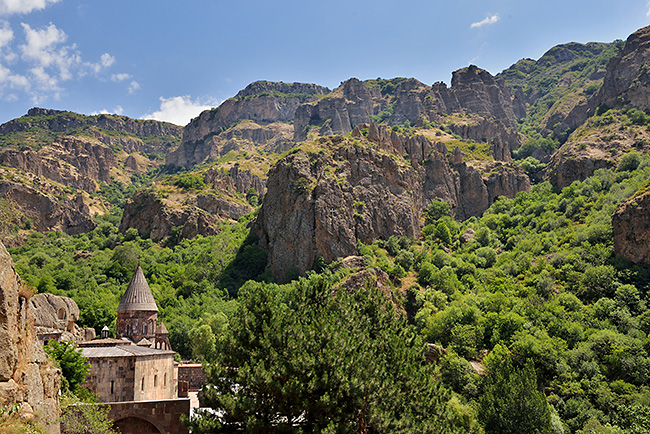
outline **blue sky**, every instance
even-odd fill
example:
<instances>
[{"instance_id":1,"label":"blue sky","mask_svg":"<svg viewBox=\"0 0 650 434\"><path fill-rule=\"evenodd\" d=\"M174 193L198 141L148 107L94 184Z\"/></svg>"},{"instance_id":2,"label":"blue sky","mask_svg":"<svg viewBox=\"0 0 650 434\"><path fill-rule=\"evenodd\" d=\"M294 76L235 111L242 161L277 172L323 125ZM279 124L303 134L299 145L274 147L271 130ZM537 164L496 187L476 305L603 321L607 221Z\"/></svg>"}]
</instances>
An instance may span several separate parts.
<instances>
[{"instance_id":1,"label":"blue sky","mask_svg":"<svg viewBox=\"0 0 650 434\"><path fill-rule=\"evenodd\" d=\"M495 74L522 58L537 58L554 45L569 42L612 42L650 24L650 0L536 1L509 0L403 1L337 0L322 2L299 0L226 0L0 0L0 124L21 115L35 106L92 114L104 112L122 114L135 118L155 118L183 125L203 110L217 105L255 80L315 83L333 88L349 78L414 77L428 85L440 80L449 84L452 72L473 63Z\"/></svg>"}]
</instances>

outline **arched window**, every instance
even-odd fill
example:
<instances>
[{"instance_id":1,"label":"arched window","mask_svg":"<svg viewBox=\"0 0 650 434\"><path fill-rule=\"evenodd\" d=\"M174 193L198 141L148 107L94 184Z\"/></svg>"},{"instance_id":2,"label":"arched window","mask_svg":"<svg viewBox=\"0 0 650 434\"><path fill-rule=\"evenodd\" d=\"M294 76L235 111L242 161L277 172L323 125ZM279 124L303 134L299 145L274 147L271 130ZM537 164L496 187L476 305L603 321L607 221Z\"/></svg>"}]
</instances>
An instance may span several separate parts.
<instances>
[{"instance_id":1,"label":"arched window","mask_svg":"<svg viewBox=\"0 0 650 434\"><path fill-rule=\"evenodd\" d=\"M144 391L144 387L145 381L144 375L141 380L141 391Z\"/></svg>"},{"instance_id":2,"label":"arched window","mask_svg":"<svg viewBox=\"0 0 650 434\"><path fill-rule=\"evenodd\" d=\"M113 394L114 392L114 381L111 381L111 389L110 393Z\"/></svg>"},{"instance_id":3,"label":"arched window","mask_svg":"<svg viewBox=\"0 0 650 434\"><path fill-rule=\"evenodd\" d=\"M167 386L167 373L165 373L164 376L164 386Z\"/></svg>"},{"instance_id":4,"label":"arched window","mask_svg":"<svg viewBox=\"0 0 650 434\"><path fill-rule=\"evenodd\" d=\"M154 388L157 387L157 375L154 375Z\"/></svg>"},{"instance_id":5,"label":"arched window","mask_svg":"<svg viewBox=\"0 0 650 434\"><path fill-rule=\"evenodd\" d=\"M59 320L61 320L65 319L65 310L62 308L60 308L57 315Z\"/></svg>"}]
</instances>

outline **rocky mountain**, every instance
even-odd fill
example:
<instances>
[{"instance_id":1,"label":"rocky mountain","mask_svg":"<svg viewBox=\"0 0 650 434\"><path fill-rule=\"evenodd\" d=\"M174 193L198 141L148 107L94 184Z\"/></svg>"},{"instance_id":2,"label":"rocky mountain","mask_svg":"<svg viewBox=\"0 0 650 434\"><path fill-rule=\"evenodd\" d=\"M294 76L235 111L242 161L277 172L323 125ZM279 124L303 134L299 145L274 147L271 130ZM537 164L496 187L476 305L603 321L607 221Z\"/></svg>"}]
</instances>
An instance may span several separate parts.
<instances>
[{"instance_id":1,"label":"rocky mountain","mask_svg":"<svg viewBox=\"0 0 650 434\"><path fill-rule=\"evenodd\" d=\"M544 136L563 142L568 138L569 133L581 124L587 118L577 113L586 108L588 98L598 92L603 80L606 65L622 46L622 40L611 43L593 43L582 44L573 42L553 47L537 60L523 59L497 75L497 80L502 80L514 96L515 109L529 132L537 132Z\"/></svg>"},{"instance_id":2,"label":"rocky mountain","mask_svg":"<svg viewBox=\"0 0 650 434\"><path fill-rule=\"evenodd\" d=\"M415 79L371 80L364 82L354 79L348 80L326 97L300 106L296 111L294 126L294 140L299 141L307 139L313 130L319 135L350 133L356 125L372 121L385 122L389 125L396 125L407 122L411 125L445 124L445 116L457 113L474 114L482 119L477 126L470 122L449 125L450 129L464 138L486 142L496 141L505 144L511 149L517 149L521 143L515 129L516 119L513 98L509 90L486 71L472 65L452 73L452 85L449 89L444 83L436 83L432 86L427 86Z\"/></svg>"},{"instance_id":3,"label":"rocky mountain","mask_svg":"<svg viewBox=\"0 0 650 434\"><path fill-rule=\"evenodd\" d=\"M173 124L150 120L136 120L124 116L103 114L92 116L87 116L67 111L38 108L33 108L28 111L27 115L0 125L0 135L3 139L0 143L4 149L8 145L31 146L37 149L44 145L51 143L54 137L62 135L76 135L83 134L92 136L109 146L118 146L128 152L138 152L165 153L180 143L182 128Z\"/></svg>"},{"instance_id":4,"label":"rocky mountain","mask_svg":"<svg viewBox=\"0 0 650 434\"><path fill-rule=\"evenodd\" d=\"M0 228L0 237L11 245L20 242L22 228L42 231L57 230L72 234L90 231L96 226L91 215L108 213L110 206L99 193L101 186L117 183L122 186L131 184L133 176L142 176L151 169L163 163L158 154L163 154L180 142L181 128L174 125L155 121L141 121L113 115L83 116L72 112L32 108L25 116L0 125L0 188L5 218Z\"/></svg>"},{"instance_id":5,"label":"rocky mountain","mask_svg":"<svg viewBox=\"0 0 650 434\"><path fill-rule=\"evenodd\" d=\"M171 166L188 167L216 159L232 150L250 149L253 145L272 152L281 152L292 146L291 139L293 130L290 124L293 120L296 108L302 103L312 101L329 93L329 89L314 84L294 83L281 83L258 81L249 85L234 97L227 100L218 107L204 112L194 119L184 128L182 144L166 157L166 164Z\"/></svg>"},{"instance_id":6,"label":"rocky mountain","mask_svg":"<svg viewBox=\"0 0 650 434\"><path fill-rule=\"evenodd\" d=\"M252 203L256 204L264 196L266 189L264 181L247 170L240 170L239 165L234 165L227 173L214 168L206 170L203 174L191 175L188 179L181 176L153 185L148 189L138 192L127 201L120 224L120 231L124 233L130 228L135 228L142 235L156 241L166 240L175 241L185 238L192 238L198 235L209 236L218 233L220 224L238 219L254 210ZM188 181L182 182L189 179L195 184L190 186ZM255 196L254 202L251 195Z\"/></svg>"},{"instance_id":7,"label":"rocky mountain","mask_svg":"<svg viewBox=\"0 0 650 434\"><path fill-rule=\"evenodd\" d=\"M422 210L434 199L443 200L450 204L456 217L463 218L482 213L498 195L512 196L531 187L528 178L515 164L493 161L479 167L464 163L458 147L451 153L443 141L432 141L421 135L411 136L397 134L386 127L371 123L358 125L350 137L334 135L307 142L292 151L271 169L267 184L268 191L252 230L260 237L260 245L269 252L269 264L275 276L282 281L291 268L301 273L312 268L317 257L321 254L326 261L355 254L357 242L371 243L376 238L386 239L392 235L418 237L422 226Z\"/></svg>"},{"instance_id":8,"label":"rocky mountain","mask_svg":"<svg viewBox=\"0 0 650 434\"><path fill-rule=\"evenodd\" d=\"M59 407L58 396L61 384L61 371L53 365L36 338L36 334L32 325L27 292L23 290L20 278L15 272L13 262L4 245L0 242L0 406L19 404L21 420L37 422L46 426L48 432L54 434L59 432Z\"/></svg>"},{"instance_id":9,"label":"rocky mountain","mask_svg":"<svg viewBox=\"0 0 650 434\"><path fill-rule=\"evenodd\" d=\"M650 122L643 111L649 109L646 90L650 85L650 77L645 72L650 54L650 28L644 28L630 35L621 51L608 62L600 90L581 106L576 106L569 115L580 121L580 126L572 132L565 144L554 154L547 169L546 177L557 188L565 187L575 180L583 180L599 168L615 167L620 157L631 150L647 152L650 136L646 127Z\"/></svg>"}]
</instances>

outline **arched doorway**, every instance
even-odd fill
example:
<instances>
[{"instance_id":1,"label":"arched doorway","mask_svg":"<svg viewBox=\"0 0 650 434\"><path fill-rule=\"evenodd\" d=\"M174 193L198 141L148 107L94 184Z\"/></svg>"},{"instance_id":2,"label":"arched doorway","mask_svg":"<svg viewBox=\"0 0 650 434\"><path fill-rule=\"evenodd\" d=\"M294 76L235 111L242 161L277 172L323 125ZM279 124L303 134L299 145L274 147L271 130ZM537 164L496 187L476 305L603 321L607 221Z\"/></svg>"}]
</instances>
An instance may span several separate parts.
<instances>
[{"instance_id":1,"label":"arched doorway","mask_svg":"<svg viewBox=\"0 0 650 434\"><path fill-rule=\"evenodd\" d=\"M153 424L143 419L131 416L126 418L120 419L114 422L114 427L118 429L122 434L162 434Z\"/></svg>"}]
</instances>

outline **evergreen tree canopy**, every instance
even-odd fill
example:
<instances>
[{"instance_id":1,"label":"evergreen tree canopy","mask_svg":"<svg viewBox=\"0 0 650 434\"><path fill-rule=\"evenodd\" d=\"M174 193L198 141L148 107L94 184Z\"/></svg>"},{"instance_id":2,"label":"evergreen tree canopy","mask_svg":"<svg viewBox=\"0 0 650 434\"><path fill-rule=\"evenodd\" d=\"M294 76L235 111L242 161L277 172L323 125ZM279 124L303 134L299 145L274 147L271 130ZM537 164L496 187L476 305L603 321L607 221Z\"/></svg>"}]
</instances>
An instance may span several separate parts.
<instances>
[{"instance_id":1,"label":"evergreen tree canopy","mask_svg":"<svg viewBox=\"0 0 650 434\"><path fill-rule=\"evenodd\" d=\"M402 317L378 290L347 291L333 289L328 276L313 275L287 287L250 282L241 289L240 310L231 323L228 334L218 350L215 362L208 370L209 385L205 390L208 403L217 412L203 415L193 421L193 432L302 433L396 433L469 432L453 425L448 392L442 388L431 367L424 364L423 345Z\"/></svg>"}]
</instances>

